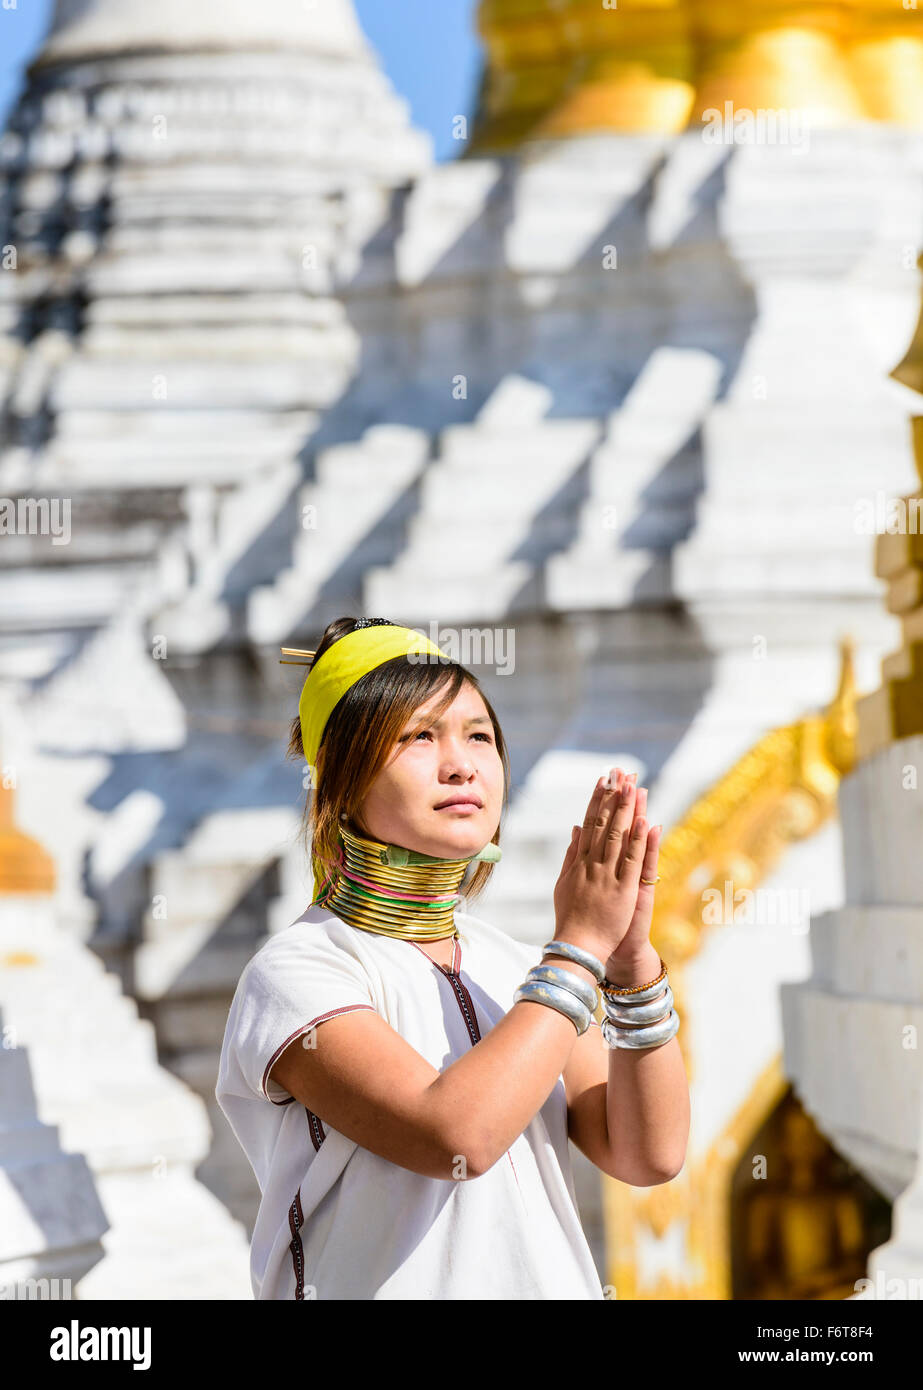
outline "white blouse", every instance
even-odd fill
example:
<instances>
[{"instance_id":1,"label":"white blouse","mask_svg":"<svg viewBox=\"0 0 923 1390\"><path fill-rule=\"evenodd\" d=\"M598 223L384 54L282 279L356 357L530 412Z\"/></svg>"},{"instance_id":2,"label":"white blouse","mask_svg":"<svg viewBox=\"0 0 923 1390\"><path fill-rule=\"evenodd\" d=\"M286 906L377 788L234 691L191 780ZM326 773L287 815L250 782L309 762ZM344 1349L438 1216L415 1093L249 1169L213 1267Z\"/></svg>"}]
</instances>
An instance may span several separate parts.
<instances>
[{"instance_id":1,"label":"white blouse","mask_svg":"<svg viewBox=\"0 0 923 1390\"><path fill-rule=\"evenodd\" d=\"M262 1196L251 1244L251 1280L255 1299L498 1299L603 1299L601 1282L579 1218L568 1147L565 1087L560 1076L544 1105L505 1154L483 1175L467 1179L426 1177L376 1155L336 1131L267 1076L286 1044L324 1020L354 1009L373 1009L440 1072L479 1041L512 1008L514 992L541 957L541 948L521 943L457 907L454 918L458 933L452 972L436 964L417 944L354 928L322 906L312 906L291 926L270 937L245 966L229 1010L215 1095L254 1171Z\"/></svg>"}]
</instances>

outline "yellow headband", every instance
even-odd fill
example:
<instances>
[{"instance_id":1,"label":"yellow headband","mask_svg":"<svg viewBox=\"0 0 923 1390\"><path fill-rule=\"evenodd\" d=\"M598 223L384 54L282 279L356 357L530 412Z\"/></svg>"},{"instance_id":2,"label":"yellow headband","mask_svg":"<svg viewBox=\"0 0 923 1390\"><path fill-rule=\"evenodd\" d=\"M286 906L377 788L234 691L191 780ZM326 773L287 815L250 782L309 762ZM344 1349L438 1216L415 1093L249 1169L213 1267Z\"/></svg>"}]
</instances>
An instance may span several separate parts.
<instances>
[{"instance_id":1,"label":"yellow headband","mask_svg":"<svg viewBox=\"0 0 923 1390\"><path fill-rule=\"evenodd\" d=\"M439 658L447 662L452 659L429 639L412 629L399 626L371 625L357 629L334 642L313 665L305 681L299 704L299 711L305 760L310 766L315 780L317 756L328 719L341 698L361 677L394 657L415 653Z\"/></svg>"}]
</instances>

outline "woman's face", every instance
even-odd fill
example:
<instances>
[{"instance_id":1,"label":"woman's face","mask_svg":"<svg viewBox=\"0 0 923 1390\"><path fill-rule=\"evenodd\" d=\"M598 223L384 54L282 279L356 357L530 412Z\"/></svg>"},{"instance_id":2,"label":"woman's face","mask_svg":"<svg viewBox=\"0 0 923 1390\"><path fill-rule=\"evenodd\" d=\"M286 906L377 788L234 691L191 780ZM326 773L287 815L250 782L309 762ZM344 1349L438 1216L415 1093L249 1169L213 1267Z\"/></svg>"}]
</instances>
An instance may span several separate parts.
<instances>
[{"instance_id":1,"label":"woman's face","mask_svg":"<svg viewBox=\"0 0 923 1390\"><path fill-rule=\"evenodd\" d=\"M370 837L435 857L457 859L473 856L491 841L500 821L503 793L503 766L496 744L493 727L482 697L466 681L455 700L434 724L432 712L445 693L439 690L415 711L399 737L391 755L358 809L360 821ZM444 803L459 796L474 800L481 805L439 809Z\"/></svg>"}]
</instances>

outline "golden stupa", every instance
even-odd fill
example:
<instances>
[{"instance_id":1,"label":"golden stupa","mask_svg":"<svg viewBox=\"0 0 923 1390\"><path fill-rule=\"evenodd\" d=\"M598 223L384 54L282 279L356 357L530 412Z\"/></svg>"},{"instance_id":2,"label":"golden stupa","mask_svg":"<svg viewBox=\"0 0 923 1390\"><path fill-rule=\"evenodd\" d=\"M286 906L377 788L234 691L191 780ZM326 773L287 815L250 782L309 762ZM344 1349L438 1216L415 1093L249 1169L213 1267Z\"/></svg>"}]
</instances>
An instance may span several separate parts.
<instances>
[{"instance_id":1,"label":"golden stupa","mask_svg":"<svg viewBox=\"0 0 923 1390\"><path fill-rule=\"evenodd\" d=\"M51 894L55 890L56 876L53 860L38 842L25 835L16 826L14 820L14 791L0 782L0 896L43 894Z\"/></svg>"},{"instance_id":2,"label":"golden stupa","mask_svg":"<svg viewBox=\"0 0 923 1390\"><path fill-rule=\"evenodd\" d=\"M678 133L713 110L797 112L803 121L822 128L867 121L886 122L913 128L923 128L923 8L906 7L898 0L674 0L481 0L477 24L487 53L480 103L468 152L475 154L509 151L527 139L560 138L597 132Z\"/></svg>"}]
</instances>

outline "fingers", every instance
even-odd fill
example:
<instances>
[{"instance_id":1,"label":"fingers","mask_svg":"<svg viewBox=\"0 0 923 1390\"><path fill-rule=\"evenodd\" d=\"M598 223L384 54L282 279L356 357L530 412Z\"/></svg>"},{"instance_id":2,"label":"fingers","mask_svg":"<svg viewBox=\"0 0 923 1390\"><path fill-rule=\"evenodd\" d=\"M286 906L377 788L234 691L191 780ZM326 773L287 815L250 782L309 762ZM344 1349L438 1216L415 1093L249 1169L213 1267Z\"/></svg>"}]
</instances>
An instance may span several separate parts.
<instances>
[{"instance_id":1,"label":"fingers","mask_svg":"<svg viewBox=\"0 0 923 1390\"><path fill-rule=\"evenodd\" d=\"M600 778L589 803L580 838L579 853L598 862L608 862L613 851L607 835L611 827L613 816L618 816L617 843L621 842L624 820L630 822L630 809L626 811L625 806L630 806L631 796L626 804L621 802L620 795L626 784L620 769L611 768L608 779L610 786L605 786L607 778Z\"/></svg>"},{"instance_id":2,"label":"fingers","mask_svg":"<svg viewBox=\"0 0 923 1390\"><path fill-rule=\"evenodd\" d=\"M648 862L648 834L649 828L646 818L641 817L634 823L618 882L623 885L630 891L636 893L649 893L653 896L653 885L640 885L640 877L651 878L656 877L656 869L653 873L642 872L642 866ZM657 861L656 848L652 859L655 866Z\"/></svg>"},{"instance_id":3,"label":"fingers","mask_svg":"<svg viewBox=\"0 0 923 1390\"><path fill-rule=\"evenodd\" d=\"M616 876L620 873L628 846L631 833L638 818L646 816L648 789L644 787L637 787L634 808L634 817L629 835L623 837L621 842L618 863L615 870Z\"/></svg>"},{"instance_id":4,"label":"fingers","mask_svg":"<svg viewBox=\"0 0 923 1390\"><path fill-rule=\"evenodd\" d=\"M620 789L612 803L610 818L599 840L599 856L611 869L615 877L623 846L628 836L633 819L636 790L634 783L627 778L623 778Z\"/></svg>"},{"instance_id":5,"label":"fingers","mask_svg":"<svg viewBox=\"0 0 923 1390\"><path fill-rule=\"evenodd\" d=\"M570 843L566 852L562 866L561 875L566 872L577 857L580 832L580 826L572 827Z\"/></svg>"},{"instance_id":6,"label":"fingers","mask_svg":"<svg viewBox=\"0 0 923 1390\"><path fill-rule=\"evenodd\" d=\"M589 826L585 821L587 835L585 855L592 861L602 861L606 843L606 834L612 813L619 800L619 783L622 774L618 768L611 768L607 778L601 779L603 785L597 788L600 792L599 800L594 804L592 800L588 811Z\"/></svg>"},{"instance_id":7,"label":"fingers","mask_svg":"<svg viewBox=\"0 0 923 1390\"><path fill-rule=\"evenodd\" d=\"M625 775L620 768L611 768L609 776L610 787L606 786L606 778L599 778L590 800L585 817L573 851L610 865L616 878L620 877L635 828L646 811L647 801L647 789L636 786L637 774ZM569 865L573 860L566 857L565 864Z\"/></svg>"},{"instance_id":8,"label":"fingers","mask_svg":"<svg viewBox=\"0 0 923 1390\"><path fill-rule=\"evenodd\" d=\"M649 894L653 897L659 857L659 852L662 835L662 826L658 825L650 829L647 836L646 847L639 877L639 897L643 894Z\"/></svg>"},{"instance_id":9,"label":"fingers","mask_svg":"<svg viewBox=\"0 0 923 1390\"><path fill-rule=\"evenodd\" d=\"M581 830L578 843L578 853L585 855L589 853L593 842L604 799L608 794L605 786L606 778L601 776L598 780L589 802Z\"/></svg>"}]
</instances>

